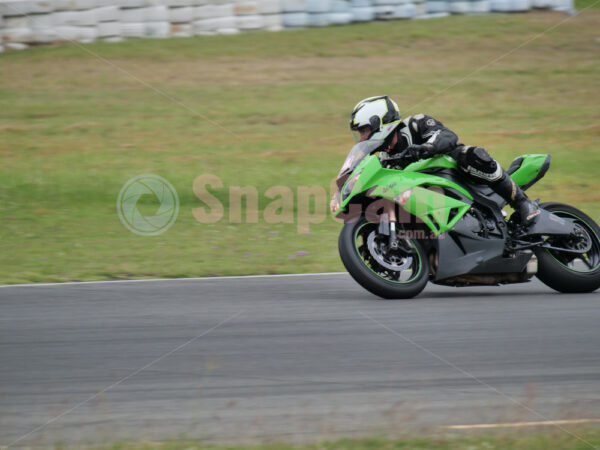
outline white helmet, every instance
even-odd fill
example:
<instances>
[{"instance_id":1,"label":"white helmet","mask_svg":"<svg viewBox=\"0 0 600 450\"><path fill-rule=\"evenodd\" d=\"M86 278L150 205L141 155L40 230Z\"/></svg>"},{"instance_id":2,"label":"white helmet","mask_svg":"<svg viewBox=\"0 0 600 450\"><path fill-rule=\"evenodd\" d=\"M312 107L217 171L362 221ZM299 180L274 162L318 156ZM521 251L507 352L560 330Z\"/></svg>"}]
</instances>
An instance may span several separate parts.
<instances>
[{"instance_id":1,"label":"white helmet","mask_svg":"<svg viewBox=\"0 0 600 450\"><path fill-rule=\"evenodd\" d=\"M370 133L369 140L378 140L385 141L399 125L401 121L401 116L397 104L387 96L377 96L368 98L363 100L356 105L352 112L350 120L350 127L356 143L360 140L360 134L359 130L365 127L369 127Z\"/></svg>"}]
</instances>

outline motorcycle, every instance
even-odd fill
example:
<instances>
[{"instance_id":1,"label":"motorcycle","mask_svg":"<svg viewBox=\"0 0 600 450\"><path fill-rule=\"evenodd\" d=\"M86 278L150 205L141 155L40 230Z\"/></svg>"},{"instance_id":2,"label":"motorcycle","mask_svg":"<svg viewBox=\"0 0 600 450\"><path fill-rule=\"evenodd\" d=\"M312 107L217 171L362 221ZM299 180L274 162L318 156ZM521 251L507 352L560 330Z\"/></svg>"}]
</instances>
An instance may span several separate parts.
<instances>
[{"instance_id":1,"label":"motorcycle","mask_svg":"<svg viewBox=\"0 0 600 450\"><path fill-rule=\"evenodd\" d=\"M476 183L461 174L453 158L443 155L419 161L407 160L402 164L402 154L392 160L381 148L381 141L363 141L352 148L337 177L338 199L333 207L336 217L345 220L338 242L342 262L352 277L363 287L377 296L388 299L408 299L420 294L428 282L449 286L497 285L528 282L534 275L554 290L565 293L579 293L592 292L600 287L600 228L587 214L569 205L555 202L540 203L541 213L533 225L523 226L514 213L509 220L505 211L506 202L488 186ZM551 155L527 154L515 159L507 172L522 189L527 190L545 175L550 165Z\"/></svg>"}]
</instances>

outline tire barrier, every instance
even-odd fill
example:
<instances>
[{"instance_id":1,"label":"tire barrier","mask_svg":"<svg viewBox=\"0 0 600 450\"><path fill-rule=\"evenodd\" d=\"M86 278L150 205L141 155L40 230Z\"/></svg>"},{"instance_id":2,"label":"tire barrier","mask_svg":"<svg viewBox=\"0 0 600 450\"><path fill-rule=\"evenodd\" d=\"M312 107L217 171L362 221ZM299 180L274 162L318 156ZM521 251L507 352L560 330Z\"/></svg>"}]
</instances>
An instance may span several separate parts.
<instances>
[{"instance_id":1,"label":"tire barrier","mask_svg":"<svg viewBox=\"0 0 600 450\"><path fill-rule=\"evenodd\" d=\"M99 40L115 42L133 38L149 38L188 37L195 35L233 34L256 30L278 31L308 27L321 27L377 20L419 19L442 17L452 14L479 14L521 12L533 9L550 9L568 12L573 12L573 0L115 0L0 0L0 52L6 50L22 50L34 45L68 41L87 43Z\"/></svg>"}]
</instances>

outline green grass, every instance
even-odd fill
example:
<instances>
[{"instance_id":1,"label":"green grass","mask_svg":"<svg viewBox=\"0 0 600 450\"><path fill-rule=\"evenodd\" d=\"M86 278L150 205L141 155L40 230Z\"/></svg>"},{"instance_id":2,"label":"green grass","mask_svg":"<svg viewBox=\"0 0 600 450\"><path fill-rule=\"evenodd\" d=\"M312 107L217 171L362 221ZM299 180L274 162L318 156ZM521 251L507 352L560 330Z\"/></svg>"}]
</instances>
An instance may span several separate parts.
<instances>
[{"instance_id":1,"label":"green grass","mask_svg":"<svg viewBox=\"0 0 600 450\"><path fill-rule=\"evenodd\" d=\"M586 8L600 8L600 1L596 0L575 0L575 8L578 10L582 10Z\"/></svg>"},{"instance_id":2,"label":"green grass","mask_svg":"<svg viewBox=\"0 0 600 450\"><path fill-rule=\"evenodd\" d=\"M364 24L333 28L168 40L133 40L118 44L63 45L0 55L0 283L49 281L274 273L343 270L336 249L340 225L330 218L310 227L310 233L299 233L297 223L268 224L261 215L259 223L229 223L227 217L215 224L198 224L191 211L204 205L193 193L193 180L201 174L217 174L226 188L212 191L227 207L229 186L254 186L258 190L261 211L268 203L265 193L270 186L287 186L296 194L298 186L320 186L327 191L352 142L346 125L349 111L360 98L387 92L399 102L405 115L428 112L457 132L463 142L486 147L504 166L521 153L552 153L554 164L544 180L532 189L532 196L572 203L600 219L599 141L600 131L597 87L600 71L597 25L600 13L590 9L536 38L568 16L551 12ZM116 213L117 194L128 179L143 173L161 174L175 186L181 200L178 221L164 234L150 238L134 235L121 224ZM153 199L145 199L144 212L153 210ZM294 198L294 215L298 214L298 200Z\"/></svg>"},{"instance_id":3,"label":"green grass","mask_svg":"<svg viewBox=\"0 0 600 450\"><path fill-rule=\"evenodd\" d=\"M514 436L475 436L463 437L459 436L431 438L411 438L394 440L372 439L341 440L301 446L295 446L288 444L266 444L254 446L222 446L210 445L199 442L177 441L162 443L127 443L104 447L97 450L468 450L586 450L596 448L600 443L600 433L597 429L583 431L577 430L570 434L558 431L541 434Z\"/></svg>"}]
</instances>

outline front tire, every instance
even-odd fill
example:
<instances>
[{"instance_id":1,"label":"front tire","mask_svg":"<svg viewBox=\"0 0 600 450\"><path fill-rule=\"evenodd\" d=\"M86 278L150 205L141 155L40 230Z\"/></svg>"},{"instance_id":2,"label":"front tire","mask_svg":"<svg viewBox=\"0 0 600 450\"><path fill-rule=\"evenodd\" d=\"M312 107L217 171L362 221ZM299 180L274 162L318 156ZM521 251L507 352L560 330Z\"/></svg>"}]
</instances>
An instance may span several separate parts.
<instances>
[{"instance_id":1,"label":"front tire","mask_svg":"<svg viewBox=\"0 0 600 450\"><path fill-rule=\"evenodd\" d=\"M590 249L581 255L547 249L540 249L536 250L538 261L538 272L536 276L546 285L562 293L591 293L600 287L600 227L591 218L581 211L569 205L558 203L547 203L540 205L543 209L560 217L574 219L576 223L584 232L584 237L576 242L563 237L552 237L551 242L557 247L575 247L579 245Z\"/></svg>"},{"instance_id":2,"label":"front tire","mask_svg":"<svg viewBox=\"0 0 600 450\"><path fill-rule=\"evenodd\" d=\"M429 269L428 258L421 244L416 240L405 238L398 238L398 248L394 249L387 248L388 236L378 234L378 225L368 222L364 217L357 221L345 224L340 234L338 243L340 255L343 263L350 274L359 284L372 293L386 299L408 299L417 296L425 287L429 278Z\"/></svg>"}]
</instances>

